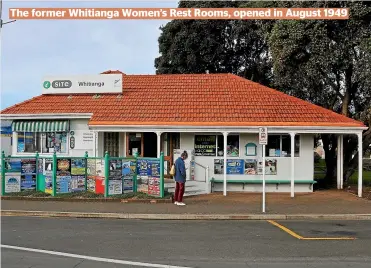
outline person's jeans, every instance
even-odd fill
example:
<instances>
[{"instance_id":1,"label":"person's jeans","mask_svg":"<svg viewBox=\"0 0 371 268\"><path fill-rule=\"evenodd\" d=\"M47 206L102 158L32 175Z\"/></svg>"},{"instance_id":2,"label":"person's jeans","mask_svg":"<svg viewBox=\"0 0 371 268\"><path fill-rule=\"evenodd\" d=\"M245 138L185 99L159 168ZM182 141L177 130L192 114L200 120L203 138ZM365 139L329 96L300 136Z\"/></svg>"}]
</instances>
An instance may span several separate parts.
<instances>
[{"instance_id":1,"label":"person's jeans","mask_svg":"<svg viewBox=\"0 0 371 268\"><path fill-rule=\"evenodd\" d=\"M176 182L176 184L174 196L174 201L177 202L181 202L183 201L183 197L185 189L185 183Z\"/></svg>"}]
</instances>

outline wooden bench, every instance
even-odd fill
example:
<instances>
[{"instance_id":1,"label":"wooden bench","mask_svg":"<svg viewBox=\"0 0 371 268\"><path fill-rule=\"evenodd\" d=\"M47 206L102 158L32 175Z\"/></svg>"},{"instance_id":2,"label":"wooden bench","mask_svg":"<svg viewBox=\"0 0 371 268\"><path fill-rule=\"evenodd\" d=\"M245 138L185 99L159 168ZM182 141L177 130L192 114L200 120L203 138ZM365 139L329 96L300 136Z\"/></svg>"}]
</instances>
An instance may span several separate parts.
<instances>
[{"instance_id":1,"label":"wooden bench","mask_svg":"<svg viewBox=\"0 0 371 268\"><path fill-rule=\"evenodd\" d=\"M250 184L261 184L264 182L261 180L227 180L227 184L242 184L244 190L245 185ZM280 184L291 184L291 180L265 180L266 185L267 184L275 184L277 189ZM312 189L312 186L317 183L316 181L312 180L296 180L295 179L294 184L309 184L309 189ZM224 179L218 179L212 178L210 179L211 185L211 192L213 188L215 183L224 183Z\"/></svg>"}]
</instances>

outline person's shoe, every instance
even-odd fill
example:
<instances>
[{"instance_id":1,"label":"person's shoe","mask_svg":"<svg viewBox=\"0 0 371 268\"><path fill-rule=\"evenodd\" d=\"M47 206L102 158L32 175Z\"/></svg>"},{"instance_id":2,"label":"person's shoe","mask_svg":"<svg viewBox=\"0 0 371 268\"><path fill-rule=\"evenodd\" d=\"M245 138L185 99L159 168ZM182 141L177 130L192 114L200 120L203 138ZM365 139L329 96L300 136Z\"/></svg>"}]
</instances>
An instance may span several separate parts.
<instances>
[{"instance_id":1,"label":"person's shoe","mask_svg":"<svg viewBox=\"0 0 371 268\"><path fill-rule=\"evenodd\" d=\"M176 201L173 203L176 205L180 204Z\"/></svg>"},{"instance_id":2,"label":"person's shoe","mask_svg":"<svg viewBox=\"0 0 371 268\"><path fill-rule=\"evenodd\" d=\"M181 206L185 206L186 204L182 202L178 202L177 205Z\"/></svg>"}]
</instances>

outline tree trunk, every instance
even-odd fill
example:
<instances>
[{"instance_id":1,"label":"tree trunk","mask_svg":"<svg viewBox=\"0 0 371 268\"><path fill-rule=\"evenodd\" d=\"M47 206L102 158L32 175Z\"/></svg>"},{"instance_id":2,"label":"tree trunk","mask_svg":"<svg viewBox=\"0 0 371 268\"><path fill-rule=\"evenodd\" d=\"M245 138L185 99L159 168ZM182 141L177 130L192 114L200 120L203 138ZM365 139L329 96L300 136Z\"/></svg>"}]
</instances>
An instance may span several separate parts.
<instances>
[{"instance_id":1,"label":"tree trunk","mask_svg":"<svg viewBox=\"0 0 371 268\"><path fill-rule=\"evenodd\" d=\"M337 160L336 156L337 140L337 136L332 134L322 134L321 138L323 142L323 147L325 151L326 174L325 177L325 186L328 187L332 187L336 186L336 176Z\"/></svg>"}]
</instances>

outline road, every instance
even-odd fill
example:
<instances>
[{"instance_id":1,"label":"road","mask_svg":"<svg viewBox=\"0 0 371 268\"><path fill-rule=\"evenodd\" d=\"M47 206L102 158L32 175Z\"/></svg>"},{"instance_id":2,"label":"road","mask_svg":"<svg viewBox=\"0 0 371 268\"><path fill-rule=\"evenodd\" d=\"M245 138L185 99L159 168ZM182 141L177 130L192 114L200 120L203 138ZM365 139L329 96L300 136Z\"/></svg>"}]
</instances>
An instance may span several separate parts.
<instances>
[{"instance_id":1,"label":"road","mask_svg":"<svg viewBox=\"0 0 371 268\"><path fill-rule=\"evenodd\" d=\"M51 218L18 217L2 217L2 245L16 246L21 248L2 248L2 268L40 267L67 268L155 267L164 268L169 266L180 267L224 268L229 267L319 267L368 267L371 262L371 221L278 221L279 224L304 237L330 238L347 237L354 237L356 240L317 240L313 241L301 240L266 221L155 221ZM47 252L33 252L32 250L47 250Z\"/></svg>"}]
</instances>

